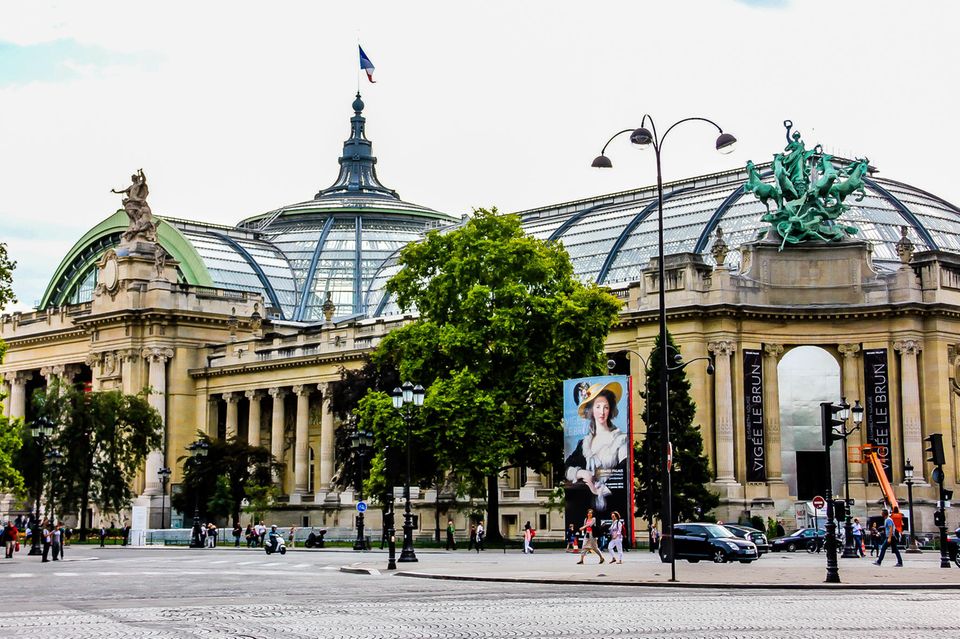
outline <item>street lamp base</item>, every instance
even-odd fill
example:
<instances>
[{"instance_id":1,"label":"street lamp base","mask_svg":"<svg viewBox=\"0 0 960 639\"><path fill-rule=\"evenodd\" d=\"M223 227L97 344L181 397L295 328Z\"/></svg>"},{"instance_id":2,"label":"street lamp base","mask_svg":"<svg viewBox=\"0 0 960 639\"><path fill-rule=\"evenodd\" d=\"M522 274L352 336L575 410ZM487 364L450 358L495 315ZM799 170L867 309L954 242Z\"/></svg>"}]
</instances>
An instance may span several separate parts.
<instances>
[{"instance_id":1,"label":"street lamp base","mask_svg":"<svg viewBox=\"0 0 960 639\"><path fill-rule=\"evenodd\" d=\"M400 562L418 562L418 559L413 548L404 548L401 552L400 556L397 561Z\"/></svg>"},{"instance_id":2,"label":"street lamp base","mask_svg":"<svg viewBox=\"0 0 960 639\"><path fill-rule=\"evenodd\" d=\"M860 554L854 546L848 546L850 547L845 546L842 553L841 558L860 558Z\"/></svg>"},{"instance_id":3,"label":"street lamp base","mask_svg":"<svg viewBox=\"0 0 960 639\"><path fill-rule=\"evenodd\" d=\"M29 555L27 556L38 556L42 555L42 551L40 547L32 546L27 554Z\"/></svg>"},{"instance_id":4,"label":"street lamp base","mask_svg":"<svg viewBox=\"0 0 960 639\"><path fill-rule=\"evenodd\" d=\"M915 543L911 543L908 547L904 552L910 554L921 554L922 550L918 547L917 547Z\"/></svg>"}]
</instances>

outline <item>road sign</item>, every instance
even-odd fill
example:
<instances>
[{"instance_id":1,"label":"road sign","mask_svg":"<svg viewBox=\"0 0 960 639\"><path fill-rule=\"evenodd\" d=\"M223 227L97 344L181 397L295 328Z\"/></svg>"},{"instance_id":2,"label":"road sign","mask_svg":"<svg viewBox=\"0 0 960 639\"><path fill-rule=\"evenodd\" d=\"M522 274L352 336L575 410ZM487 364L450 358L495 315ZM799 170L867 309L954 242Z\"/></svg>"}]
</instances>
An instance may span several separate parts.
<instances>
[{"instance_id":1,"label":"road sign","mask_svg":"<svg viewBox=\"0 0 960 639\"><path fill-rule=\"evenodd\" d=\"M367 509L367 505L364 501L360 501L356 504L356 508L358 512L362 513L366 511Z\"/></svg>"},{"instance_id":2,"label":"road sign","mask_svg":"<svg viewBox=\"0 0 960 639\"><path fill-rule=\"evenodd\" d=\"M821 496L815 496L812 501L813 507L817 510L821 510L825 508L826 504L825 499Z\"/></svg>"}]
</instances>

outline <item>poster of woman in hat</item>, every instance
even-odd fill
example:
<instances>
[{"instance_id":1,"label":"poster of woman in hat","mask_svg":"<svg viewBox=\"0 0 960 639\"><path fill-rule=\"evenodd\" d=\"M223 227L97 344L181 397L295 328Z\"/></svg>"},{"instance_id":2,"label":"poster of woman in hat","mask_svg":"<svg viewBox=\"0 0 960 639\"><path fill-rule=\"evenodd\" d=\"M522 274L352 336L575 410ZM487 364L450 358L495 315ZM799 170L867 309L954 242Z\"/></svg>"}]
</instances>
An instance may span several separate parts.
<instances>
[{"instance_id":1,"label":"poster of woman in hat","mask_svg":"<svg viewBox=\"0 0 960 639\"><path fill-rule=\"evenodd\" d=\"M572 522L577 521L588 508L593 508L599 520L604 521L613 510L630 511L630 493L632 488L630 382L627 376L604 376L566 380L564 386L564 445L567 519Z\"/></svg>"}]
</instances>

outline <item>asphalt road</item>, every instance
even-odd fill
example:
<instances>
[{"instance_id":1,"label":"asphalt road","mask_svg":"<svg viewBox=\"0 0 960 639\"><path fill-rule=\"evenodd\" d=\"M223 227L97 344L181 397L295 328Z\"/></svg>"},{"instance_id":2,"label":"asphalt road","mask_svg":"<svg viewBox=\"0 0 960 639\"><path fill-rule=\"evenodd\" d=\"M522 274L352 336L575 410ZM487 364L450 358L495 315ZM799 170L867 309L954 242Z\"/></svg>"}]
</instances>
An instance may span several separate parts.
<instances>
[{"instance_id":1,"label":"asphalt road","mask_svg":"<svg viewBox=\"0 0 960 639\"><path fill-rule=\"evenodd\" d=\"M183 637L241 638L370 637L685 637L813 638L828 637L885 639L960 637L960 593L948 591L738 591L734 582L727 590L708 590L604 586L588 587L439 581L379 575L345 574L338 569L360 559L353 553L293 550L283 557L255 551L95 548L70 547L67 561L43 564L21 553L15 560L0 562L0 574L6 585L0 604L0 637L32 638Z\"/></svg>"}]
</instances>

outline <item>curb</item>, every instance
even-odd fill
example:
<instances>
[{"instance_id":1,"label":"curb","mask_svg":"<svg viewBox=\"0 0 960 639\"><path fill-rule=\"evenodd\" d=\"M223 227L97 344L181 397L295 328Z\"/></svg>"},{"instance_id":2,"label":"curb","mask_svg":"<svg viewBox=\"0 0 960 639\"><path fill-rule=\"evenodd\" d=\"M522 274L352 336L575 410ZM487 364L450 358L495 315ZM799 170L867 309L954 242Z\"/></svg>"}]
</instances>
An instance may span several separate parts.
<instances>
[{"instance_id":1,"label":"curb","mask_svg":"<svg viewBox=\"0 0 960 639\"><path fill-rule=\"evenodd\" d=\"M356 574L379 576L382 574L379 570L370 568L361 568L345 566L339 567L339 571L343 573Z\"/></svg>"},{"instance_id":2,"label":"curb","mask_svg":"<svg viewBox=\"0 0 960 639\"><path fill-rule=\"evenodd\" d=\"M578 585L608 587L645 587L703 589L717 589L730 590L732 586L738 589L761 590L858 590L892 591L909 590L960 590L960 584L872 584L850 583L831 584L825 583L803 584L775 584L739 583L734 586L730 583L662 582L607 582L592 580L578 580L545 578L541 579L529 578L441 575L425 573L401 571L392 576L442 580L505 583L563 585ZM351 569L359 573L365 569Z\"/></svg>"}]
</instances>

